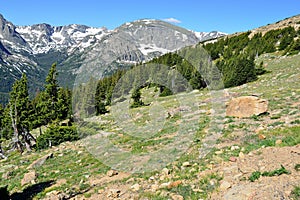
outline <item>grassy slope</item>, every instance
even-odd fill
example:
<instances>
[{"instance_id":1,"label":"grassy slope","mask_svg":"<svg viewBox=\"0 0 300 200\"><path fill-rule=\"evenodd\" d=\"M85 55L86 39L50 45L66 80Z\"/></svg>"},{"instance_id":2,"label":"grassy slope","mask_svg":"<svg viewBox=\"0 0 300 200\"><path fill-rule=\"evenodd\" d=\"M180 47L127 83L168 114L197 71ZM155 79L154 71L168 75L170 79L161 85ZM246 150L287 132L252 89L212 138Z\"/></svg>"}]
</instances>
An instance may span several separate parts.
<instances>
[{"instance_id":1,"label":"grassy slope","mask_svg":"<svg viewBox=\"0 0 300 200\"><path fill-rule=\"evenodd\" d=\"M266 68L270 73L261 76L258 81L227 90L230 96L238 96L256 94L269 101L269 114L245 119L225 118L225 127L223 131L223 137L219 138L217 146L213 151L217 151L222 148L226 150L234 144L244 148L244 152L247 153L263 146L275 146L276 139L282 139L283 143L278 146L294 145L300 143L299 133L300 115L299 105L300 91L299 85L300 73L300 55L289 57L279 57L275 54L260 56L258 63L263 60ZM89 179L96 177L103 177L109 168L98 161L85 149L81 141L74 143L66 143L54 148L40 152L35 152L24 156L14 153L6 160L0 160L0 178L5 173L10 172L8 180L1 178L0 185L7 185L11 194L24 190L28 186L21 186L20 182L27 170L27 166L39 157L53 151L54 158L46 161L44 165L36 170L39 175L35 183L39 183L51 180L57 180L66 179L64 183L55 187L48 188L36 195L37 200L52 190L73 194L83 192L86 197L90 196L111 183L107 183L91 186ZM221 178L216 174L211 174L200 178L196 175L201 171L208 168L211 163L216 163L228 160L230 156L237 156L241 150L231 151L226 151L220 155L221 160L215 158L213 152L209 154L203 159L199 159L200 138L204 135L209 123L209 116L211 105L208 100L210 96L208 91L201 91L182 95L184 101L196 102L204 113L200 114L191 110L190 118L199 117L200 123L195 127L197 130L191 148L180 158L167 166L172 170L171 176L159 181L159 176L157 177L159 184L168 181L182 180L184 184L176 188L158 190L158 193L145 190L137 195L153 199L163 199L169 193L177 193L190 198L206 198L210 192L216 189ZM135 153L146 152L172 142L171 139L181 121L181 116L176 114L165 122L163 129L151 139L142 142L121 132L115 124L110 123L114 118L109 114L101 117L103 131L119 133L109 137L112 142ZM131 114L138 124L147 124L149 119L147 106L142 108L133 109ZM171 110L178 106L178 102L174 104L174 96L156 99L167 110ZM146 183L151 175L156 177L160 172L153 172L137 175L130 175L141 184ZM155 97L156 93L151 89L143 93L147 96L147 101L151 102ZM182 163L186 161L194 164L193 171L181 168ZM266 140L259 140L256 133L258 129L266 136ZM128 177L123 181L118 182L124 184ZM217 182L211 186L210 181Z\"/></svg>"}]
</instances>

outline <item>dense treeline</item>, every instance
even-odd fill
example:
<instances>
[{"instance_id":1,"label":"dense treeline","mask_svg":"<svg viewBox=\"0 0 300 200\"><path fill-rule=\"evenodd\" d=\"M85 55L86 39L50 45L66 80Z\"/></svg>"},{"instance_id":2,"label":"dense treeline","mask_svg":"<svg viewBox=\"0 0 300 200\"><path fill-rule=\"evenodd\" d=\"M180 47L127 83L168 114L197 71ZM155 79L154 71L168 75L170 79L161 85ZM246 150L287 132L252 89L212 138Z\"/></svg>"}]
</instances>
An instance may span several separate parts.
<instances>
[{"instance_id":1,"label":"dense treeline","mask_svg":"<svg viewBox=\"0 0 300 200\"><path fill-rule=\"evenodd\" d=\"M25 148L30 152L35 145L37 141L31 133L32 130L36 128L69 118L71 118L71 91L58 86L57 79L58 74L56 70L56 64L53 64L46 79L45 90L37 93L34 99L29 99L28 87L27 83L28 83L26 74L24 73L20 79L15 81L13 85L8 104L4 107L0 105L0 126L1 140L12 140L10 149L15 149L23 152Z\"/></svg>"},{"instance_id":2,"label":"dense treeline","mask_svg":"<svg viewBox=\"0 0 300 200\"><path fill-rule=\"evenodd\" d=\"M300 47L299 39L294 39L300 36L300 30L296 31L293 27L287 27L282 29L271 30L264 34L260 33L257 33L250 37L251 32L242 33L236 36L228 37L220 39L217 42L205 44L204 47L210 54L213 60L215 60L217 66L223 75L224 87L231 87L236 86L255 80L259 74L263 74L262 64L257 69L255 66L255 58L264 53L272 53L278 50L283 52L282 55L292 55L300 52Z\"/></svg>"},{"instance_id":3,"label":"dense treeline","mask_svg":"<svg viewBox=\"0 0 300 200\"><path fill-rule=\"evenodd\" d=\"M287 55L294 53L298 53L300 50L297 52L292 52L295 50L297 51L297 44L299 44L299 40L294 39L300 36L300 28L297 32L293 27L285 27L287 28L271 30L266 33L263 36L262 33L257 33L250 37L248 36L252 33L250 31L245 33L240 34L235 36L231 36L220 39L217 42L205 44L204 47L210 54L213 60L216 60L220 58L225 59L229 59L233 56L237 56L242 54L251 56L258 56L264 53L270 53L274 52L278 50L285 50L282 54Z\"/></svg>"}]
</instances>

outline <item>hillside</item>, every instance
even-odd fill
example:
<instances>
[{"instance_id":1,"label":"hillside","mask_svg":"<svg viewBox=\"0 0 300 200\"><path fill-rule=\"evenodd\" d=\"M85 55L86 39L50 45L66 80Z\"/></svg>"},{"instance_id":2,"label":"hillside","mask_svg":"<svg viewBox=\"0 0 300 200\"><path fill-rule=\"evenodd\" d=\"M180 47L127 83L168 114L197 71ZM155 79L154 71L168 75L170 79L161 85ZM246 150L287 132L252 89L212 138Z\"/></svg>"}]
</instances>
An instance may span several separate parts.
<instances>
[{"instance_id":1,"label":"hillside","mask_svg":"<svg viewBox=\"0 0 300 200\"><path fill-rule=\"evenodd\" d=\"M201 140L197 139L204 135L211 116L210 92L206 91L188 93L180 96L186 101L196 102L201 112L191 112L189 117L199 116L201 123L189 151L179 159L167 165L167 169L144 174L130 174L120 171L115 175L109 175L109 169L95 159L86 148L86 144L84 140L72 143L65 143L45 151L28 154L23 157L17 154L11 155L8 160L1 160L2 177L9 177L2 179L1 184L8 184L10 192L16 196L39 193L35 198L38 199L43 196L47 199L52 199L59 196L74 199L111 199L118 196L123 199L137 198L152 199L167 199L179 195L186 198L191 197L221 199L244 199L251 196L256 200L266 196L270 199L278 199L282 195L286 200L291 195L291 191L300 183L299 174L295 167L299 162L299 103L300 91L297 83L299 79L299 55L285 58L266 54L258 59L264 61L266 67L271 73L261 76L258 81L226 90L229 98L239 96L255 94L269 101L268 114L256 117L244 118L237 118L225 117L223 134L219 139L212 152L203 158L199 158L199 149L201 145ZM173 125L180 121L180 117L176 116L166 120L163 135L154 136L151 140L136 144L130 137L122 134L116 126L111 123L112 117L109 113L108 115L90 119L101 127L100 133L105 133L116 144L135 147L137 153L142 152L146 149L152 149L174 134ZM35 160L50 153L54 154L40 167L34 168L38 175L32 186L21 186L20 181L28 170L28 166ZM292 173L276 177L264 177L254 182L247 180L251 173L258 170L267 171L278 169L282 165ZM158 103L166 109L176 110L173 96L158 99ZM148 118L147 107L132 111L133 120L144 121ZM45 190L40 193L33 189L50 181L55 181L51 187L44 185ZM19 191L27 188L27 193L19 193ZM167 186L170 181L174 186ZM149 94L153 93L150 89ZM221 189L220 185L225 188Z\"/></svg>"},{"instance_id":2,"label":"hillside","mask_svg":"<svg viewBox=\"0 0 300 200\"><path fill-rule=\"evenodd\" d=\"M271 24L257 28L253 30L251 36L252 36L257 33L260 32L263 34L271 30L278 29L282 29L287 27L290 26L294 27L295 29L299 29L300 25L300 15L296 15L298 16L295 16L281 20L273 24Z\"/></svg>"},{"instance_id":3,"label":"hillside","mask_svg":"<svg viewBox=\"0 0 300 200\"><path fill-rule=\"evenodd\" d=\"M205 51L193 54L185 48L176 52L185 58L180 59L172 54L167 54L143 65L134 67L126 72L120 72L99 82L89 81L94 90L98 85L100 103L107 100L107 96L113 97L112 101L105 105L109 112L96 117L92 111L84 113L78 121L77 128L81 139L73 142L65 142L47 149L40 149L24 153L12 152L7 159L0 160L0 187L7 185L12 199L148 199L170 199L174 200L191 199L224 199L228 200L259 199L288 199L295 200L300 198L300 90L299 86L300 74L300 50L297 45L299 29L286 33L286 37L293 36L280 50L284 36L278 37L281 33L276 25L268 25L269 34L257 35L257 40L250 40L252 32L243 33L239 36L220 39L215 43L203 47L210 51L215 51L213 58L218 69L228 76L220 77L219 73L208 71L208 75L203 75L210 63L211 59L199 59L208 57ZM239 62L243 56L254 62L251 69L259 68L265 72L254 71L255 79L248 80L243 71L244 67ZM192 88L187 86L186 79L196 76L195 70L202 70L201 74L209 87ZM73 105L80 107L82 102L90 107L94 105L85 97L91 95L94 101L95 93L78 91L73 96ZM229 111L231 100L247 96L246 104L235 104L232 109L238 113L245 112L249 116L232 116ZM229 82L227 89L214 90L213 80L221 79ZM161 96L160 86L169 86L175 95ZM129 108L135 97L144 104ZM239 82L235 85L229 85L239 78L245 78L246 82ZM40 135L40 128L31 131L36 136ZM129 87L140 88L134 96L135 91L129 91ZM115 91L105 87L112 86L105 82L113 83ZM197 50L203 44L199 44L189 48ZM3 141L3 149L7 148L9 141ZM191 68L185 61L198 67ZM147 76L154 73L150 82ZM181 86L188 90L182 93ZM175 72L182 70L182 76ZM255 99L256 105L248 99ZM228 71L239 72L232 75ZM232 70L225 71L228 65ZM296 25L298 19L292 18ZM157 63L164 63L165 68ZM78 114L75 108L73 115ZM50 127L42 127L42 131ZM143 70L143 66L150 67ZM267 46L271 48L258 48Z\"/></svg>"}]
</instances>

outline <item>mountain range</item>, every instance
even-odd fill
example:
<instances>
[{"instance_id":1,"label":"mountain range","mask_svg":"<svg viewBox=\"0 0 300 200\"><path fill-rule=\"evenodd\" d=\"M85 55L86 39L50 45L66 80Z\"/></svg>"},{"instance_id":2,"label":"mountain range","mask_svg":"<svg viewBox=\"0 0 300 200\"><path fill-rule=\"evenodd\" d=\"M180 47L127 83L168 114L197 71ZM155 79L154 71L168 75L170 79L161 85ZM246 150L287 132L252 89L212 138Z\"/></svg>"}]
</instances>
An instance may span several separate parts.
<instances>
[{"instance_id":1,"label":"mountain range","mask_svg":"<svg viewBox=\"0 0 300 200\"><path fill-rule=\"evenodd\" d=\"M43 87L45 77L52 63L56 62L59 73L59 82L64 86L71 88L77 74L85 70L89 70L90 66L98 66L95 72L98 78L102 77L116 69L143 62L166 53L174 51L183 47L196 44L202 41L213 39L227 34L216 31L208 32L196 32L179 27L160 20L146 19L139 20L132 22L128 22L113 30L109 30L105 27L97 28L75 24L63 26L53 26L44 23L27 26L18 26L8 21L0 14L0 82L2 86L0 89L0 102L4 102L8 99L8 94L14 81L21 76L22 73L26 73L29 80L29 89L31 93Z\"/></svg>"}]
</instances>

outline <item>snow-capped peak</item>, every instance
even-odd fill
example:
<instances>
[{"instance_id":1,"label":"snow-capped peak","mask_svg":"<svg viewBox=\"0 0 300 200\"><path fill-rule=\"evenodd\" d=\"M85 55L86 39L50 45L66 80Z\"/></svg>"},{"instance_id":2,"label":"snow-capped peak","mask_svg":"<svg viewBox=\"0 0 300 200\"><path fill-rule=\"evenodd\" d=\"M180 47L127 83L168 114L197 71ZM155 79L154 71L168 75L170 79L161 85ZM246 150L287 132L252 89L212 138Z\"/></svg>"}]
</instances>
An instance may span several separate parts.
<instances>
[{"instance_id":1,"label":"snow-capped peak","mask_svg":"<svg viewBox=\"0 0 300 200\"><path fill-rule=\"evenodd\" d=\"M196 36L200 41L204 41L213 39L218 38L224 36L228 35L227 34L222 32L217 31L205 32L199 32L193 31Z\"/></svg>"},{"instance_id":2,"label":"snow-capped peak","mask_svg":"<svg viewBox=\"0 0 300 200\"><path fill-rule=\"evenodd\" d=\"M65 26L53 26L46 24L38 24L30 26L19 26L15 29L27 42L31 48L33 54L44 53L48 52L50 49L54 48L59 50L64 48L73 49L79 45L84 48L88 46L87 42L91 36L99 39L109 31L105 28L98 28L90 27L83 25L72 24ZM81 45L79 44L84 43Z\"/></svg>"}]
</instances>

